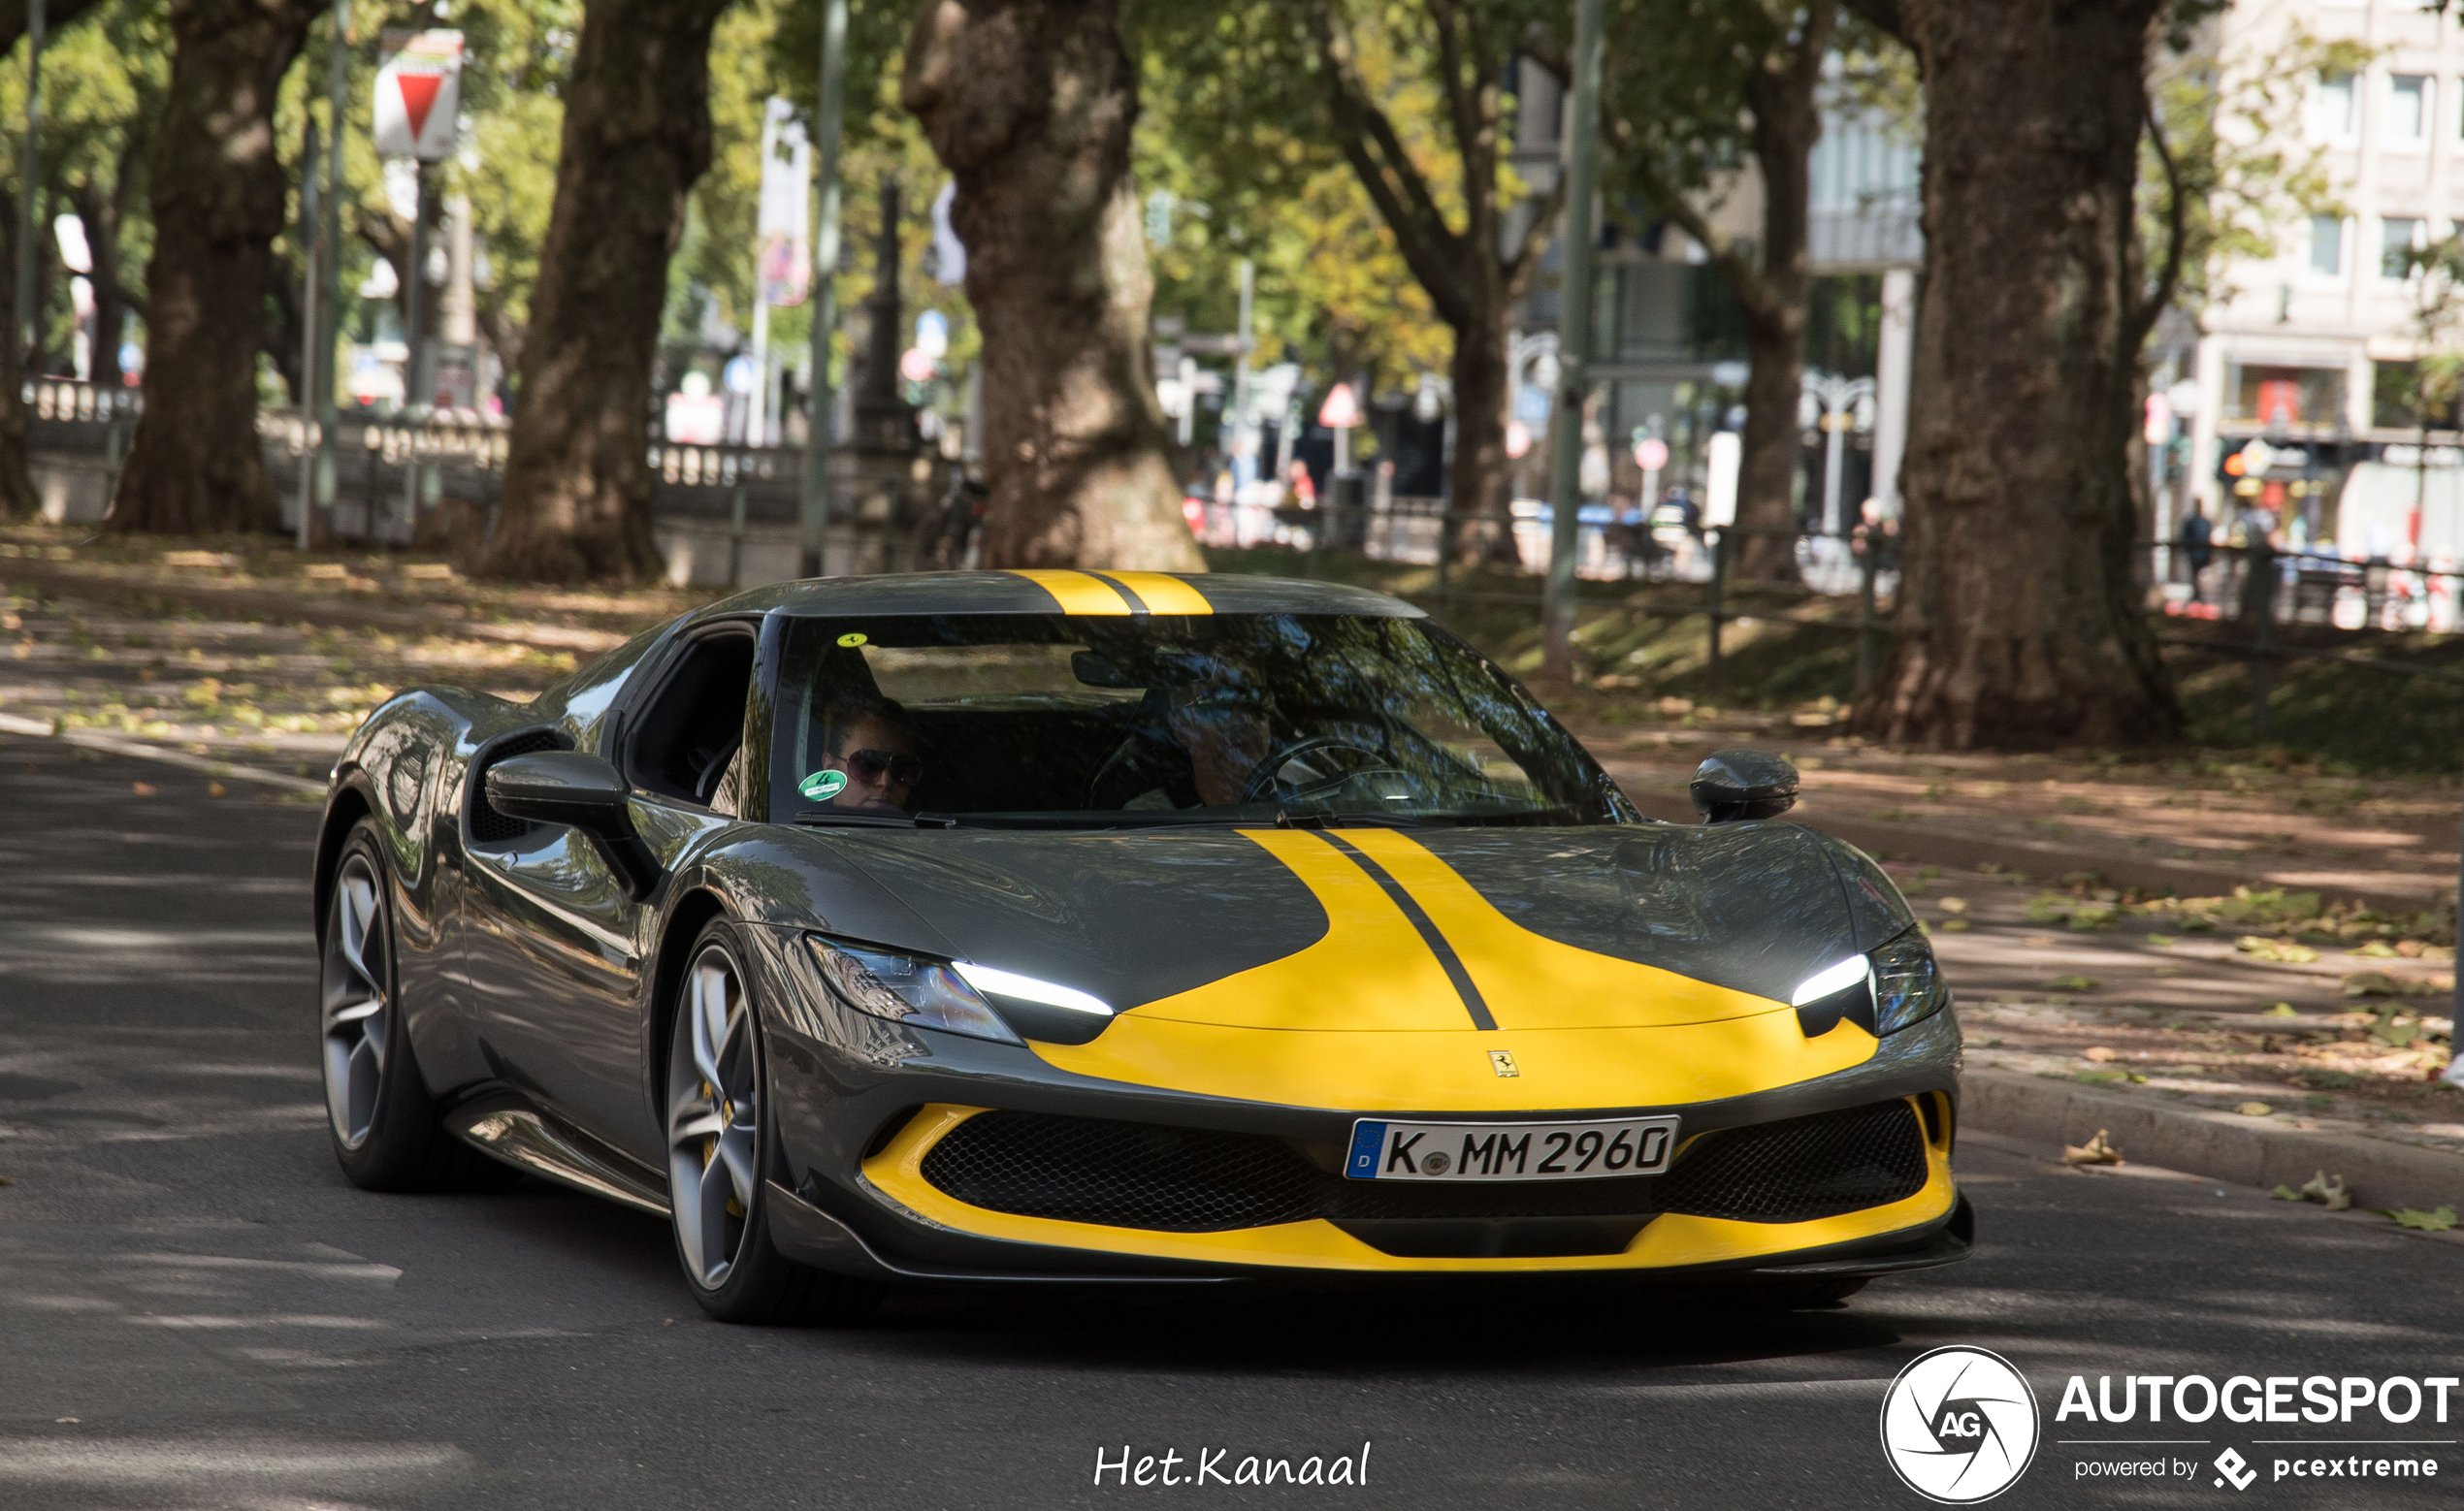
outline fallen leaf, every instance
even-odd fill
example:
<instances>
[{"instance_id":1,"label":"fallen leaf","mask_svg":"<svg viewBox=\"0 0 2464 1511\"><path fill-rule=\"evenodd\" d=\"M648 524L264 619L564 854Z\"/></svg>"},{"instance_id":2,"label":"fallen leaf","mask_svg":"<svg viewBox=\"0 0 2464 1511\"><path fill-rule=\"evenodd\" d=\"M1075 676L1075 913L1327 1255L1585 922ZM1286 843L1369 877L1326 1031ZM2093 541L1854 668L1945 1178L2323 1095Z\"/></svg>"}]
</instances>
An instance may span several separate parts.
<instances>
[{"instance_id":1,"label":"fallen leaf","mask_svg":"<svg viewBox=\"0 0 2464 1511\"><path fill-rule=\"evenodd\" d=\"M2305 1199L2302 1193L2287 1185L2279 1183L2269 1194L2273 1199L2291 1202L2301 1202Z\"/></svg>"},{"instance_id":2,"label":"fallen leaf","mask_svg":"<svg viewBox=\"0 0 2464 1511\"><path fill-rule=\"evenodd\" d=\"M1938 907L1945 913L1953 915L1963 915L1968 911L1969 905L1965 899L1955 897L1946 897L1939 900Z\"/></svg>"},{"instance_id":3,"label":"fallen leaf","mask_svg":"<svg viewBox=\"0 0 2464 1511\"><path fill-rule=\"evenodd\" d=\"M2332 1177L2322 1171L2316 1173L2312 1180L2299 1189L2302 1199L2317 1201L2330 1211L2349 1209L2352 1204L2344 1178L2340 1173Z\"/></svg>"},{"instance_id":4,"label":"fallen leaf","mask_svg":"<svg viewBox=\"0 0 2464 1511\"><path fill-rule=\"evenodd\" d=\"M2253 1117L2263 1117L2268 1115L2274 1110L2269 1104L2256 1101L2247 1101L2238 1105L2235 1110L2240 1114Z\"/></svg>"},{"instance_id":5,"label":"fallen leaf","mask_svg":"<svg viewBox=\"0 0 2464 1511\"><path fill-rule=\"evenodd\" d=\"M2083 1146L2064 1145L2062 1157L2065 1163L2075 1165L2117 1166L2124 1163L2120 1151L2110 1143L2108 1131L2100 1128L2096 1135Z\"/></svg>"},{"instance_id":6,"label":"fallen leaf","mask_svg":"<svg viewBox=\"0 0 2464 1511\"><path fill-rule=\"evenodd\" d=\"M2035 947L2042 947L2051 946L2059 942L2054 936L2035 935L2024 936L2022 942L2025 946Z\"/></svg>"},{"instance_id":7,"label":"fallen leaf","mask_svg":"<svg viewBox=\"0 0 2464 1511\"><path fill-rule=\"evenodd\" d=\"M16 1182L14 1177L0 1176L0 1187L13 1186Z\"/></svg>"},{"instance_id":8,"label":"fallen leaf","mask_svg":"<svg viewBox=\"0 0 2464 1511\"><path fill-rule=\"evenodd\" d=\"M2069 975L2052 979L2044 983L2044 989L2066 992L2091 992L2099 989L2101 982L2095 979L2078 975Z\"/></svg>"},{"instance_id":9,"label":"fallen leaf","mask_svg":"<svg viewBox=\"0 0 2464 1511\"><path fill-rule=\"evenodd\" d=\"M140 781L132 783L132 789L135 795L142 796L149 796L156 795L157 790L155 787L147 783Z\"/></svg>"},{"instance_id":10,"label":"fallen leaf","mask_svg":"<svg viewBox=\"0 0 2464 1511\"><path fill-rule=\"evenodd\" d=\"M221 798L228 795L225 786L218 782L210 784L209 796L214 798Z\"/></svg>"},{"instance_id":11,"label":"fallen leaf","mask_svg":"<svg viewBox=\"0 0 2464 1511\"><path fill-rule=\"evenodd\" d=\"M2109 1062L2117 1058L2117 1052L2108 1046L2091 1046L2083 1051L2083 1057L2093 1062Z\"/></svg>"},{"instance_id":12,"label":"fallen leaf","mask_svg":"<svg viewBox=\"0 0 2464 1511\"><path fill-rule=\"evenodd\" d=\"M2347 951L2350 956L2384 959L2400 957L2397 950L2382 941L2373 940Z\"/></svg>"},{"instance_id":13,"label":"fallen leaf","mask_svg":"<svg viewBox=\"0 0 2464 1511\"><path fill-rule=\"evenodd\" d=\"M58 1424L76 1425L82 1421L79 1418L70 1416L53 1419Z\"/></svg>"},{"instance_id":14,"label":"fallen leaf","mask_svg":"<svg viewBox=\"0 0 2464 1511\"><path fill-rule=\"evenodd\" d=\"M2152 934L2147 937L2150 945L2159 948L2169 948L2178 942L2176 936L2160 934Z\"/></svg>"},{"instance_id":15,"label":"fallen leaf","mask_svg":"<svg viewBox=\"0 0 2464 1511\"><path fill-rule=\"evenodd\" d=\"M2299 1016L2297 1013L2287 1002L2278 1002L2269 1008L2260 1015L2279 1018Z\"/></svg>"},{"instance_id":16,"label":"fallen leaf","mask_svg":"<svg viewBox=\"0 0 2464 1511\"><path fill-rule=\"evenodd\" d=\"M1972 924L1967 918L1955 916L1941 921L1936 927L1943 933L1957 933L1968 931Z\"/></svg>"},{"instance_id":17,"label":"fallen leaf","mask_svg":"<svg viewBox=\"0 0 2464 1511\"><path fill-rule=\"evenodd\" d=\"M2378 1209L2390 1218L2403 1228L2430 1232L2442 1232L2455 1229L2458 1219L2454 1208L2443 1206L2429 1212L2411 1208Z\"/></svg>"}]
</instances>

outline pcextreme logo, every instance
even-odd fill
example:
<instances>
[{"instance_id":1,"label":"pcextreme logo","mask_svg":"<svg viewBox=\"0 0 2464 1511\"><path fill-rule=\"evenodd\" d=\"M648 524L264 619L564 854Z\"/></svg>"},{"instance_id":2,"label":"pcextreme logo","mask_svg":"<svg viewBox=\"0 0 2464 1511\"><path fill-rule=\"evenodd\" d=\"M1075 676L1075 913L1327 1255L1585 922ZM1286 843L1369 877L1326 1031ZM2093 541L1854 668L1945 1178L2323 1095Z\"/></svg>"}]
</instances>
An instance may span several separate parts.
<instances>
[{"instance_id":1,"label":"pcextreme logo","mask_svg":"<svg viewBox=\"0 0 2464 1511\"><path fill-rule=\"evenodd\" d=\"M1903 1482L1926 1498L1947 1504L1972 1504L1990 1499L2017 1481L2029 1465L2039 1443L2039 1416L2033 1394L2023 1374L1999 1355L1971 1347L1952 1346L1934 1349L1909 1364L1892 1383L1881 1412L1881 1438L1885 1455Z\"/></svg>"}]
</instances>

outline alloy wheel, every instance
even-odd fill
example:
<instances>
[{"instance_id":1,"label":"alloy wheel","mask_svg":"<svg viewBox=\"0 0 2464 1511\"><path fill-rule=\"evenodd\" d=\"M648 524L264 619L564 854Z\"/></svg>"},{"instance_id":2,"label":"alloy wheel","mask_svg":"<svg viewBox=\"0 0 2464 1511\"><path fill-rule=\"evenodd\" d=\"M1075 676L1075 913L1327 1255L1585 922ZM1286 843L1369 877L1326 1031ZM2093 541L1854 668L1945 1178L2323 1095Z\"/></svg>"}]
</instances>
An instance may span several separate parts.
<instances>
[{"instance_id":1,"label":"alloy wheel","mask_svg":"<svg viewBox=\"0 0 2464 1511\"><path fill-rule=\"evenodd\" d=\"M389 943L380 880L365 854L352 853L345 860L334 890L321 969L321 1014L325 1089L335 1135L345 1150L356 1150L367 1141L375 1117L386 1057L391 1014Z\"/></svg>"},{"instance_id":2,"label":"alloy wheel","mask_svg":"<svg viewBox=\"0 0 2464 1511\"><path fill-rule=\"evenodd\" d=\"M670 1202L684 1263L698 1284L713 1291L726 1283L739 1257L758 1177L760 1071L755 1024L735 962L724 947L707 946L688 971L683 1007L671 1043L667 1114Z\"/></svg>"}]
</instances>

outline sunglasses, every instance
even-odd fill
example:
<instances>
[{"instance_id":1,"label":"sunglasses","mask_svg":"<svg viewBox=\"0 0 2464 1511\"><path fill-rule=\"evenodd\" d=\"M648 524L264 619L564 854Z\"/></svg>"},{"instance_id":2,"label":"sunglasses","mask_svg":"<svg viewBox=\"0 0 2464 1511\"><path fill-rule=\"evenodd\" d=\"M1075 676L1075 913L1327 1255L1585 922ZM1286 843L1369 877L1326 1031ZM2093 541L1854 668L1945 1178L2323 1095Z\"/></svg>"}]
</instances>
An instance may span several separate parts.
<instances>
[{"instance_id":1,"label":"sunglasses","mask_svg":"<svg viewBox=\"0 0 2464 1511\"><path fill-rule=\"evenodd\" d=\"M885 779L910 785L922 780L924 771L921 759L913 755L885 753L877 750L865 749L845 754L841 758L845 768L853 775L868 784L878 784Z\"/></svg>"}]
</instances>

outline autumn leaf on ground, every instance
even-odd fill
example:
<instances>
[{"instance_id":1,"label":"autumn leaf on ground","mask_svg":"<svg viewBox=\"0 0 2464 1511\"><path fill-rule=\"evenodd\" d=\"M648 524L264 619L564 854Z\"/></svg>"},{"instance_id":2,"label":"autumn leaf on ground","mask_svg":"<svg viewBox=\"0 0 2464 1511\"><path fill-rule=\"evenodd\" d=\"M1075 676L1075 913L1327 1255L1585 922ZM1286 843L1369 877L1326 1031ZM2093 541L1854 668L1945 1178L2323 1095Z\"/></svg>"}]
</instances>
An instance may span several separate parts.
<instances>
[{"instance_id":1,"label":"autumn leaf on ground","mask_svg":"<svg viewBox=\"0 0 2464 1511\"><path fill-rule=\"evenodd\" d=\"M142 796L149 796L156 795L157 788L150 784L140 781L132 783L132 790L135 795Z\"/></svg>"},{"instance_id":2,"label":"autumn leaf on ground","mask_svg":"<svg viewBox=\"0 0 2464 1511\"><path fill-rule=\"evenodd\" d=\"M2100 988L2100 981L2081 975L2068 975L2050 980L2043 984L2046 990L2067 992L2091 992Z\"/></svg>"},{"instance_id":3,"label":"autumn leaf on ground","mask_svg":"<svg viewBox=\"0 0 2464 1511\"><path fill-rule=\"evenodd\" d=\"M2454 1229L2459 1218L2453 1208L2443 1206L2430 1211L2408 1208L2377 1209L2383 1215L2388 1216L2402 1228L2430 1232L2443 1232Z\"/></svg>"},{"instance_id":4,"label":"autumn leaf on ground","mask_svg":"<svg viewBox=\"0 0 2464 1511\"><path fill-rule=\"evenodd\" d=\"M2065 1163L2073 1165L2116 1166L2124 1164L2120 1151L2109 1142L2109 1130L2099 1129L2096 1135L2084 1145L2076 1146L2064 1145L2062 1157Z\"/></svg>"},{"instance_id":5,"label":"autumn leaf on ground","mask_svg":"<svg viewBox=\"0 0 2464 1511\"><path fill-rule=\"evenodd\" d=\"M2238 1105L2235 1110L2242 1115L2253 1117L2263 1117L2272 1113L2273 1109L2269 1104L2256 1101L2247 1101Z\"/></svg>"},{"instance_id":6,"label":"autumn leaf on ground","mask_svg":"<svg viewBox=\"0 0 2464 1511\"><path fill-rule=\"evenodd\" d=\"M2322 1170L2314 1174L2313 1179L2300 1188L2298 1195L2304 1200L2315 1200L2331 1212L2351 1208L2351 1199L2342 1174L2331 1177Z\"/></svg>"},{"instance_id":7,"label":"autumn leaf on ground","mask_svg":"<svg viewBox=\"0 0 2464 1511\"><path fill-rule=\"evenodd\" d=\"M2299 1015L2289 1003L2278 1002L2272 1006L2261 1015L2272 1017L2295 1017Z\"/></svg>"}]
</instances>

